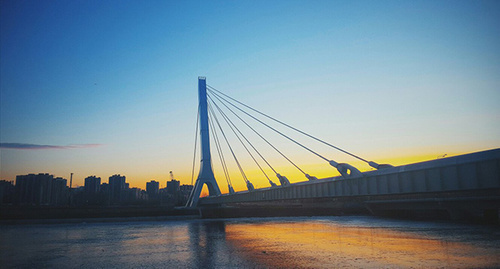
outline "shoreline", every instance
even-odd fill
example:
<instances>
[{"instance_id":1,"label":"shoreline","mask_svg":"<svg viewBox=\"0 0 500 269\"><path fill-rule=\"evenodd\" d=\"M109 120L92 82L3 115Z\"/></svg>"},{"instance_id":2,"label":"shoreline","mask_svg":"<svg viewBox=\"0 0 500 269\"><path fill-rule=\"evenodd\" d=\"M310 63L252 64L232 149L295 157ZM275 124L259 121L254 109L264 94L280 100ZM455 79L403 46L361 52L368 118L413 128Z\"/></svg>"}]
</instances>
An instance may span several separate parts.
<instances>
[{"instance_id":1,"label":"shoreline","mask_svg":"<svg viewBox=\"0 0 500 269\"><path fill-rule=\"evenodd\" d=\"M76 224L99 223L109 223L132 222L155 221L178 221L185 220L200 219L201 217L197 215L185 215L181 216L167 216L145 217L124 217L102 218L82 218L42 219L20 219L0 220L0 225L27 225L50 224Z\"/></svg>"},{"instance_id":2,"label":"shoreline","mask_svg":"<svg viewBox=\"0 0 500 269\"><path fill-rule=\"evenodd\" d=\"M104 222L127 221L136 220L140 221L147 220L167 220L186 219L201 218L200 210L195 209L167 206L121 206L99 207L26 207L4 206L0 208L0 224L14 224L53 223L68 223L91 222Z\"/></svg>"}]
</instances>

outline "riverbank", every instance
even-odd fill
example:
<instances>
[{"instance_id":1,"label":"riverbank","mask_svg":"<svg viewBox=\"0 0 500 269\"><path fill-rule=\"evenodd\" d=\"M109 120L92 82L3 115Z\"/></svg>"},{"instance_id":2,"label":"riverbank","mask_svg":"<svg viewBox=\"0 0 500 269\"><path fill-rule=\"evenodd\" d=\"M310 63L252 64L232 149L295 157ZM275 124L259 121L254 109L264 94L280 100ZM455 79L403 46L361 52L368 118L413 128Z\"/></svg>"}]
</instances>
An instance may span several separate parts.
<instances>
[{"instance_id":1,"label":"riverbank","mask_svg":"<svg viewBox=\"0 0 500 269\"><path fill-rule=\"evenodd\" d=\"M0 221L2 224L31 223L57 223L66 222L70 223L79 222L96 222L119 221L123 219L128 221L132 219L141 220L161 220L183 218L200 218L199 209L178 208L170 206L120 206L98 207L26 207L2 206L0 209Z\"/></svg>"}]
</instances>

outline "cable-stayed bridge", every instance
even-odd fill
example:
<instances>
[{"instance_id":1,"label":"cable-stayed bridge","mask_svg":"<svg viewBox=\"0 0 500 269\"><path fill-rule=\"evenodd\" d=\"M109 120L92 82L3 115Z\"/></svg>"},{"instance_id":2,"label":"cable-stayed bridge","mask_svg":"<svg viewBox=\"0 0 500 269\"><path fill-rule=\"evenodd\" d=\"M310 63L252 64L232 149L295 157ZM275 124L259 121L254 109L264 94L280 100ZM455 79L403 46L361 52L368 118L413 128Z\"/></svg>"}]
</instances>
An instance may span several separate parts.
<instances>
[{"instance_id":1,"label":"cable-stayed bridge","mask_svg":"<svg viewBox=\"0 0 500 269\"><path fill-rule=\"evenodd\" d=\"M197 128L196 133L199 134L201 158L199 175L187 204L188 207L199 207L206 216L220 217L235 216L316 215L330 215L356 213L389 214L407 214L419 216L444 214L452 218L481 217L498 219L498 214L500 207L500 149L492 150L396 167L388 164L380 164L365 159L259 111L241 102L206 84L205 77L198 77L199 104ZM319 179L300 168L300 162L285 154L281 144L277 145L256 126L261 127L301 149L324 162L338 172L339 176ZM362 172L350 164L337 162L309 146L311 141L319 145L341 152L367 164L376 171ZM247 155L269 183L268 187L256 189L245 171L245 166L236 150L238 146ZM266 157L270 151L282 158L303 175L302 182L291 183L287 177L272 163L274 159ZM220 164L228 189L228 193L222 194L212 169L215 163ZM247 191L234 192L233 180L244 180ZM232 159L240 174L236 177L230 174L229 163ZM200 194L204 185L208 187L209 196L200 198ZM193 177L196 157L198 136L196 135L193 162ZM211 142L215 145L214 155L218 161L212 161Z\"/></svg>"}]
</instances>

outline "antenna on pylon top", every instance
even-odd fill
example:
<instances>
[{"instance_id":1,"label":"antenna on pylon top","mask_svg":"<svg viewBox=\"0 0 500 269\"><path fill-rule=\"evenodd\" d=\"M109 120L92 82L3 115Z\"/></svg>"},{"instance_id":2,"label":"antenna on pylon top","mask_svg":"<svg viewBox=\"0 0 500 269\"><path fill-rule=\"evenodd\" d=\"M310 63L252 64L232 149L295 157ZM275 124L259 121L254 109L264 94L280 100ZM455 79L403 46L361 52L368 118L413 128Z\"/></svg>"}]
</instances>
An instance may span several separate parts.
<instances>
[{"instance_id":1,"label":"antenna on pylon top","mask_svg":"<svg viewBox=\"0 0 500 269\"><path fill-rule=\"evenodd\" d=\"M172 171L170 171L170 174L171 180L174 180L174 176Z\"/></svg>"}]
</instances>

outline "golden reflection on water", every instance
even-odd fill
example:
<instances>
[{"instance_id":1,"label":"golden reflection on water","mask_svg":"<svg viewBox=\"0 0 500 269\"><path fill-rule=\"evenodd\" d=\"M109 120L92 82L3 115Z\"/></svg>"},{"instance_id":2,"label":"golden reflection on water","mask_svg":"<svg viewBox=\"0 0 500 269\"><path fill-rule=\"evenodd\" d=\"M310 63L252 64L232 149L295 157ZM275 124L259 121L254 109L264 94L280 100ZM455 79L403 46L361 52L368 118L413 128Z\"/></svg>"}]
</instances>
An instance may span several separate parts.
<instances>
[{"instance_id":1,"label":"golden reflection on water","mask_svg":"<svg viewBox=\"0 0 500 269\"><path fill-rule=\"evenodd\" d=\"M281 222L277 223L267 222L265 223L234 223L226 226L226 240L236 248L241 249L247 259L253 260L257 264L262 264L266 267L281 268L336 268L345 267L368 268L493 268L500 266L500 259L496 251L477 247L469 243L445 241L416 233L400 231L389 228L355 227L332 223L311 222L293 223Z\"/></svg>"}]
</instances>

